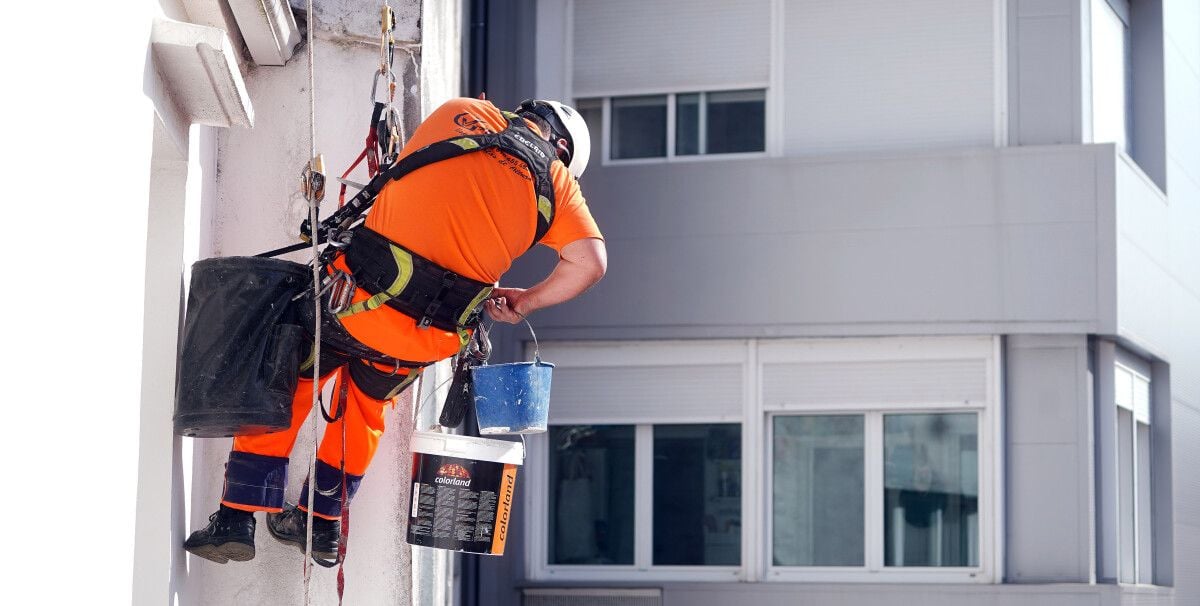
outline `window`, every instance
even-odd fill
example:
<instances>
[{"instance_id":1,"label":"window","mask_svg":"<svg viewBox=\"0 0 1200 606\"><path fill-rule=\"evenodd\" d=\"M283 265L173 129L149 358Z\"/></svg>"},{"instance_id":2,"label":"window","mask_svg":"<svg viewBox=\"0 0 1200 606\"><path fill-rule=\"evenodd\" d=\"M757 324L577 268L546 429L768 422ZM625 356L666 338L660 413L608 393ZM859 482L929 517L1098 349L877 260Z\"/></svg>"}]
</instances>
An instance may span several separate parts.
<instances>
[{"instance_id":1,"label":"window","mask_svg":"<svg viewBox=\"0 0 1200 606\"><path fill-rule=\"evenodd\" d=\"M549 478L548 563L554 565L640 566L739 566L741 557L741 432L739 424L666 424L662 425L554 426L550 428ZM650 519L639 523L653 528L650 537L637 537L635 529L639 524L634 503L640 498L650 502ZM650 483L639 485L634 477L637 463L652 470ZM640 561L637 542L649 547L650 562Z\"/></svg>"},{"instance_id":2,"label":"window","mask_svg":"<svg viewBox=\"0 0 1200 606\"><path fill-rule=\"evenodd\" d=\"M772 492L772 566L780 568L840 568L874 572L884 569L920 568L975 569L980 563L979 452L980 415L975 412L929 412L896 414L866 411L862 414L810 415L779 414L772 418L773 487ZM868 456L879 462L869 466Z\"/></svg>"},{"instance_id":3,"label":"window","mask_svg":"<svg viewBox=\"0 0 1200 606\"><path fill-rule=\"evenodd\" d=\"M583 99L576 102L579 107L608 108L608 160L629 160L653 158L675 158L725 154L758 153L766 150L766 89L745 90L671 93L667 94L611 97L604 99ZM588 126L602 125L602 120L593 119ZM600 127L592 132L602 132Z\"/></svg>"},{"instance_id":4,"label":"window","mask_svg":"<svg viewBox=\"0 0 1200 606\"><path fill-rule=\"evenodd\" d=\"M772 558L774 566L864 566L864 424L862 415L792 415L774 417L772 447L773 483L772 506Z\"/></svg>"},{"instance_id":5,"label":"window","mask_svg":"<svg viewBox=\"0 0 1200 606\"><path fill-rule=\"evenodd\" d=\"M997 558L999 479L999 340L983 337L929 339L876 339L541 343L542 356L557 363L549 433L531 438L527 467L527 569L533 580L650 581L992 582Z\"/></svg>"},{"instance_id":6,"label":"window","mask_svg":"<svg viewBox=\"0 0 1200 606\"><path fill-rule=\"evenodd\" d=\"M661 157L666 155L667 112L667 95L612 98L611 102L612 122L613 126L611 136L612 158L619 159Z\"/></svg>"},{"instance_id":7,"label":"window","mask_svg":"<svg viewBox=\"0 0 1200 606\"><path fill-rule=\"evenodd\" d=\"M555 564L630 565L634 563L634 427L630 425L618 426L586 426L550 427L549 434L551 448L549 460L549 475L551 479L548 544L549 562Z\"/></svg>"},{"instance_id":8,"label":"window","mask_svg":"<svg viewBox=\"0 0 1200 606\"><path fill-rule=\"evenodd\" d=\"M741 526L741 451L740 426L736 424L709 425L659 425L653 427L653 566L736 566L740 564Z\"/></svg>"},{"instance_id":9,"label":"window","mask_svg":"<svg viewBox=\"0 0 1200 606\"><path fill-rule=\"evenodd\" d=\"M978 565L978 422L976 413L884 415L884 566L973 567Z\"/></svg>"},{"instance_id":10,"label":"window","mask_svg":"<svg viewBox=\"0 0 1200 606\"><path fill-rule=\"evenodd\" d=\"M1119 532L1118 580L1123 583L1138 583L1149 584L1153 582L1152 560L1150 410L1150 378L1118 362L1114 371L1114 391L1117 416L1116 450L1117 454L1117 509Z\"/></svg>"},{"instance_id":11,"label":"window","mask_svg":"<svg viewBox=\"0 0 1200 606\"><path fill-rule=\"evenodd\" d=\"M1092 124L1092 141L1098 143L1114 143L1132 155L1130 132L1132 119L1131 44L1128 0L1091 0L1091 40L1090 44L1092 76L1091 88Z\"/></svg>"}]
</instances>

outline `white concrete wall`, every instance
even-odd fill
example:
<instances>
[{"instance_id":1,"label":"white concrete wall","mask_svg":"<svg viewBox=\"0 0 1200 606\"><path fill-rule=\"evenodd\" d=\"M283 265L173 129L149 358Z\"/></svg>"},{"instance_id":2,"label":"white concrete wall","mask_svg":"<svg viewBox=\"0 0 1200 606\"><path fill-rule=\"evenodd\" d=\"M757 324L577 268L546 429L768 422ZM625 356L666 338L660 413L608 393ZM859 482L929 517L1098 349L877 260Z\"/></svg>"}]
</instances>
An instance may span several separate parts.
<instances>
[{"instance_id":1,"label":"white concrete wall","mask_svg":"<svg viewBox=\"0 0 1200 606\"><path fill-rule=\"evenodd\" d=\"M212 252L214 256L248 255L295 242L299 223L308 216L307 204L297 191L298 176L309 155L308 47L304 47L285 67L255 67L246 76L248 90L257 110L255 129L219 133L214 203L211 210ZM405 540L410 457L408 449L412 410L408 394L384 415L388 431L352 505L347 561L345 599L348 604L408 604L412 593L411 551ZM337 207L337 177L357 157L366 135L372 104L369 94L378 59L378 5L318 0L316 8L316 146L325 157L329 183L321 216L327 216ZM265 603L300 603L304 600L301 550L278 543L266 532L264 515L258 514L257 555L251 562L221 565L189 557L189 574L184 591L187 604ZM415 61L410 55L421 38L416 23L422 12L420 1L392 2L398 18L395 72L403 81L398 88L398 105L405 117L405 132L410 134L420 115L420 92ZM196 440L190 503L190 529L202 528L220 500L223 467L232 440ZM289 467L288 502L295 502L312 457L312 429L308 426L301 430ZM314 604L336 603L336 569L314 569L310 594ZM365 181L365 163L350 179ZM307 261L309 252L293 253L292 260ZM443 20L439 26L458 28L459 23Z\"/></svg>"}]
</instances>

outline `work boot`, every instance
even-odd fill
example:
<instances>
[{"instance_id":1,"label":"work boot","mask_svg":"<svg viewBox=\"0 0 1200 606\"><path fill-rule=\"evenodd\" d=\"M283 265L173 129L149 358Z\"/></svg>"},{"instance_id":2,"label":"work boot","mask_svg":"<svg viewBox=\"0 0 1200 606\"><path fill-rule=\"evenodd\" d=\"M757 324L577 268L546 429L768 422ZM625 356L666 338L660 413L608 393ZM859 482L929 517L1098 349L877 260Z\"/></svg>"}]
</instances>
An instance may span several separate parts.
<instances>
[{"instance_id":1,"label":"work boot","mask_svg":"<svg viewBox=\"0 0 1200 606\"><path fill-rule=\"evenodd\" d=\"M281 513L271 513L266 516L269 533L281 542L295 544L303 552L306 546L307 522L308 513L297 506L288 504ZM340 521L325 519L314 515L312 539L312 557L315 562L326 567L331 567L337 564L337 555L340 538Z\"/></svg>"},{"instance_id":2,"label":"work boot","mask_svg":"<svg viewBox=\"0 0 1200 606\"><path fill-rule=\"evenodd\" d=\"M253 558L255 554L254 538L256 523L252 512L241 511L223 506L210 516L208 525L203 529L193 532L184 543L184 550L207 560L222 564L230 560L237 561L247 561Z\"/></svg>"}]
</instances>

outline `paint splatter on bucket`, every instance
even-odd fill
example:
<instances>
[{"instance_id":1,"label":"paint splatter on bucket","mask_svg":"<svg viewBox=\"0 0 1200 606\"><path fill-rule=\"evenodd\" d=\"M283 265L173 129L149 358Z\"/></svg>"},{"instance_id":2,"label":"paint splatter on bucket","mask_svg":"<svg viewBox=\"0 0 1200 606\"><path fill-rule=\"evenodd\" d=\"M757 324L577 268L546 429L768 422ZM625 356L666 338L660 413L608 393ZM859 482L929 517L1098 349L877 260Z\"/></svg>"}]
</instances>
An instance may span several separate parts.
<instances>
[{"instance_id":1,"label":"paint splatter on bucket","mask_svg":"<svg viewBox=\"0 0 1200 606\"><path fill-rule=\"evenodd\" d=\"M411 450L413 455L410 512L407 540L409 544L463 552L492 555L503 555L513 501L517 468L524 460L523 443L428 432L414 432L411 441Z\"/></svg>"},{"instance_id":2,"label":"paint splatter on bucket","mask_svg":"<svg viewBox=\"0 0 1200 606\"><path fill-rule=\"evenodd\" d=\"M482 435L543 433L547 426L553 364L536 359L530 362L480 366L472 370L476 414L479 430Z\"/></svg>"}]
</instances>

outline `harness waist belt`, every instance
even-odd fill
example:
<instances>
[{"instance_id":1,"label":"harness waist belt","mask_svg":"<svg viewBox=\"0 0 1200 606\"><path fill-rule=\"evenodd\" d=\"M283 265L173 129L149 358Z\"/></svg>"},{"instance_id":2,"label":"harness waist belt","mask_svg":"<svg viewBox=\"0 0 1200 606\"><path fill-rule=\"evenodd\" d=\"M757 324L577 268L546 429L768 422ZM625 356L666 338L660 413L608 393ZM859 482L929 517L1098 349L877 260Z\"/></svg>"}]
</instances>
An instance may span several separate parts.
<instances>
[{"instance_id":1,"label":"harness waist belt","mask_svg":"<svg viewBox=\"0 0 1200 606\"><path fill-rule=\"evenodd\" d=\"M363 226L355 228L350 246L346 249L345 260L357 284L372 294L369 299L353 306L338 315L342 317L387 305L416 320L421 328L434 327L451 332L473 326L478 320L477 308L493 289L493 285L462 276L396 244L380 234Z\"/></svg>"}]
</instances>

